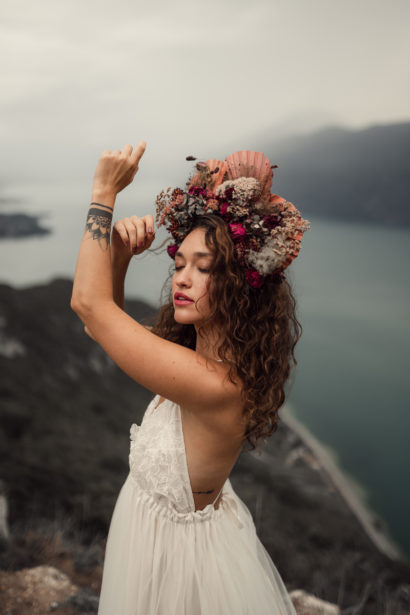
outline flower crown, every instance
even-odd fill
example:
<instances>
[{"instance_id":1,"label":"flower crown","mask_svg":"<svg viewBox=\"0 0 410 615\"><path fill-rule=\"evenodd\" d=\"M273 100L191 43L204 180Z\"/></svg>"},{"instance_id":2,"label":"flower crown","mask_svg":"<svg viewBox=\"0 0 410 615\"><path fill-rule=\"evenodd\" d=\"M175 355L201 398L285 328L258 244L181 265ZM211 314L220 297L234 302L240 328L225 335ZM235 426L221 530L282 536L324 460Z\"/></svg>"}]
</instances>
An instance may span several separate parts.
<instances>
[{"instance_id":1,"label":"flower crown","mask_svg":"<svg viewBox=\"0 0 410 615\"><path fill-rule=\"evenodd\" d=\"M260 288L268 277L279 283L283 278L283 271L299 253L303 233L310 228L310 222L304 219L294 205L278 195L270 193L275 165L271 166L268 159L263 153L251 151L239 151L230 155L223 161L213 159L196 163L196 172L187 183L187 190L169 187L158 194L156 198L156 220L158 226L165 225L175 242L167 248L169 256L174 259L179 245L194 226L196 217L207 214L216 214L226 221L234 246L236 258L245 271L248 284L254 288ZM193 156L188 156L186 160L196 160Z\"/></svg>"}]
</instances>

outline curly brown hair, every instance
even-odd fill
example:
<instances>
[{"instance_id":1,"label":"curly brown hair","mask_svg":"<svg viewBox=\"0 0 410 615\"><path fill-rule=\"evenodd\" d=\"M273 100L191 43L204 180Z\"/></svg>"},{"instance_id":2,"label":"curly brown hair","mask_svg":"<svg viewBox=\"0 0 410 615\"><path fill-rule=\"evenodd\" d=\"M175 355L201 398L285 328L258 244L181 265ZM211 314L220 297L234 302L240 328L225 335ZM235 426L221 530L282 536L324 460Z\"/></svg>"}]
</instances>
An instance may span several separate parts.
<instances>
[{"instance_id":1,"label":"curly brown hair","mask_svg":"<svg viewBox=\"0 0 410 615\"><path fill-rule=\"evenodd\" d=\"M280 283L268 277L261 288L252 288L246 281L244 269L238 264L234 254L234 246L225 221L218 216L207 214L197 218L191 230L198 227L205 229L205 243L214 256L210 269L208 284L210 314L203 327L210 323L218 327L221 343L216 353L229 367L228 378L235 384L238 377L242 384L242 395L247 422L244 438L251 446L250 450L257 448L259 439L265 440L275 432L278 426L278 411L285 399L285 385L291 370L297 363L294 353L294 348L302 333L302 327L296 316L296 303L290 283L284 275ZM196 345L196 331L194 325L177 323L174 318L174 309L171 289L169 289L167 301L160 309L152 329L153 334L195 350ZM170 278L164 286L165 291Z\"/></svg>"}]
</instances>

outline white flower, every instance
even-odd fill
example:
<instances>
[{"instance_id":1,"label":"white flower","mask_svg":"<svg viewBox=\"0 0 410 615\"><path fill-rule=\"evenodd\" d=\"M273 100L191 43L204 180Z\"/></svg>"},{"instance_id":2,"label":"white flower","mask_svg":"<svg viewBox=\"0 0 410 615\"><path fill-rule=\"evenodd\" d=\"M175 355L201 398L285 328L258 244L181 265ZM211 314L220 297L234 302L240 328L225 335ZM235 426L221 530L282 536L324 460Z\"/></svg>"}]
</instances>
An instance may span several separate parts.
<instances>
[{"instance_id":1,"label":"white flower","mask_svg":"<svg viewBox=\"0 0 410 615\"><path fill-rule=\"evenodd\" d=\"M217 195L223 194L226 188L234 187L234 191L232 199L236 204L242 205L246 204L250 200L258 199L261 193L261 188L258 180L252 177L241 177L235 180L229 180L222 183L216 190Z\"/></svg>"},{"instance_id":2,"label":"white flower","mask_svg":"<svg viewBox=\"0 0 410 615\"><path fill-rule=\"evenodd\" d=\"M248 253L247 261L254 267L261 276L264 276L272 273L284 263L288 255L287 247L284 242L284 238L281 233L277 233L275 238L271 237L267 239L262 249L258 252L251 250Z\"/></svg>"}]
</instances>

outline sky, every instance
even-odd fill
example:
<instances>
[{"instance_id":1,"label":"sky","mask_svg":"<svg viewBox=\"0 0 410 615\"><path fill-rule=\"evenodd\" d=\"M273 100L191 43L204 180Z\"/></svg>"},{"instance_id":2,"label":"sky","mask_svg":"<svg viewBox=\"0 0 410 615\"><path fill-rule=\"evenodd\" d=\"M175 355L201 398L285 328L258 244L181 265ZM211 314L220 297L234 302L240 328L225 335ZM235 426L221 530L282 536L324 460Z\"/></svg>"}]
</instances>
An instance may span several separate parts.
<instances>
[{"instance_id":1,"label":"sky","mask_svg":"<svg viewBox=\"0 0 410 615\"><path fill-rule=\"evenodd\" d=\"M410 2L406 0L255 0L161 1L98 0L3 0L0 30L1 86L0 90L1 152L0 192L26 181L63 178L83 179L90 176L103 149L121 149L127 143L135 145L143 138L147 143L143 172L145 182L154 181L160 168L164 178L189 154L202 158L223 157L236 149L251 149L257 135L270 134L273 141L289 134L307 132L333 123L355 129L375 124L399 122L409 120L410 82L408 67L410 40L408 33Z\"/></svg>"}]
</instances>

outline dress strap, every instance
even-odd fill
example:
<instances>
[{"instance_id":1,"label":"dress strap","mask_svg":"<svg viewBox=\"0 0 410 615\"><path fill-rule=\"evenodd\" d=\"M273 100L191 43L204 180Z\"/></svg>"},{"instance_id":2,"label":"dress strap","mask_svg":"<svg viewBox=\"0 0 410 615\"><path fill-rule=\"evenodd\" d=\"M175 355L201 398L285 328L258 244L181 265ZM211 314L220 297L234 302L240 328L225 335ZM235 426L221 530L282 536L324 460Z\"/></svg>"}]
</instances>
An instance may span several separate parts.
<instances>
[{"instance_id":1,"label":"dress strap","mask_svg":"<svg viewBox=\"0 0 410 615\"><path fill-rule=\"evenodd\" d=\"M212 503L212 506L214 506L214 505L218 499L220 495L222 492L224 486L223 484L218 494Z\"/></svg>"}]
</instances>

